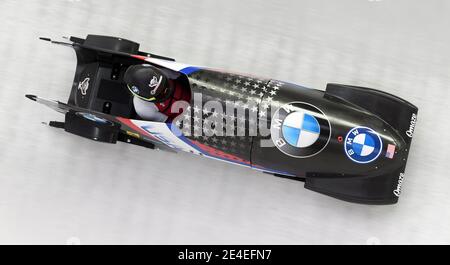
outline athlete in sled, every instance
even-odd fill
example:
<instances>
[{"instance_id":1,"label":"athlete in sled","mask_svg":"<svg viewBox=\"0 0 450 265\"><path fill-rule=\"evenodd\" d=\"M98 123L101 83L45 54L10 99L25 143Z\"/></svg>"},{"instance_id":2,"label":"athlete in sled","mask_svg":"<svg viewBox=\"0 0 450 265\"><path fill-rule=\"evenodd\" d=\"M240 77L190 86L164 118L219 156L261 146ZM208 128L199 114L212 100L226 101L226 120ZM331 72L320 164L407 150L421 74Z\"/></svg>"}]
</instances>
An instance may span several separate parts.
<instances>
[{"instance_id":1,"label":"athlete in sled","mask_svg":"<svg viewBox=\"0 0 450 265\"><path fill-rule=\"evenodd\" d=\"M65 114L65 122L50 122L51 126L63 128L68 132L98 141L112 143L119 141L147 147L187 152L246 166L282 177L305 181L305 188L347 201L370 204L392 204L398 201L409 151L417 116L417 108L405 100L381 91L367 88L335 84L328 84L325 91L316 90L276 80L178 63L170 58L139 51L139 44L125 39L89 34L86 39L72 37L66 42L57 42L46 38L42 39L74 48L78 61L73 86L67 103L42 99L33 95L26 96Z\"/></svg>"}]
</instances>

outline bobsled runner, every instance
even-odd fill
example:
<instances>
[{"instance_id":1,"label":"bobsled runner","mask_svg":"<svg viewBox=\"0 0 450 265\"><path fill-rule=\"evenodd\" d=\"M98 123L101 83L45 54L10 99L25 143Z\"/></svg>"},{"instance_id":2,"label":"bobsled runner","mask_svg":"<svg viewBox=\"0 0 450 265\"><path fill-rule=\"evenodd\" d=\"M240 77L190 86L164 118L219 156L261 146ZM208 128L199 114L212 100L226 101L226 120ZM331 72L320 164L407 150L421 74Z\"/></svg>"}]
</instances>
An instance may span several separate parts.
<instances>
[{"instance_id":1,"label":"bobsled runner","mask_svg":"<svg viewBox=\"0 0 450 265\"><path fill-rule=\"evenodd\" d=\"M30 99L36 101L64 114L64 121L51 121L49 125L63 129L70 133L101 142L110 143L122 142L150 148L187 152L252 168L281 177L303 181L305 188L346 201L369 204L392 204L397 202L400 195L406 164L417 117L417 107L398 97L375 89L339 84L328 84L325 91L313 89L278 80L180 63L171 58L140 51L138 43L120 38L96 35L89 35L85 38L71 37L63 41L54 41L48 38L41 39L74 48L77 58L77 66L68 102L49 100L32 95L25 95ZM132 86L124 78L127 69L151 67L167 76L164 91L170 91L164 101L144 105L154 99L142 97L140 93L151 95L163 80L154 75L148 83L143 76L144 87ZM163 119L154 119L144 113L152 108L164 113Z\"/></svg>"}]
</instances>

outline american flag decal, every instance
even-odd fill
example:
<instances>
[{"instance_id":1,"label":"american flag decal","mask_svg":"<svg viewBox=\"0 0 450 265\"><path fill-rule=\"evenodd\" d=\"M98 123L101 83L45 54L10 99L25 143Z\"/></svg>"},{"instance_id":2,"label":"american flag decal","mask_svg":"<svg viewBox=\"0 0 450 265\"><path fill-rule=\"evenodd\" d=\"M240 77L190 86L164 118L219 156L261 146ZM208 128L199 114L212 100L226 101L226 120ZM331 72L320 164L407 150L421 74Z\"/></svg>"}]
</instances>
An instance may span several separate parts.
<instances>
[{"instance_id":1,"label":"american flag decal","mask_svg":"<svg viewBox=\"0 0 450 265\"><path fill-rule=\"evenodd\" d=\"M392 159L394 157L395 149L395 145L389 144L388 143L386 154L385 156L388 158Z\"/></svg>"},{"instance_id":2,"label":"american flag decal","mask_svg":"<svg viewBox=\"0 0 450 265\"><path fill-rule=\"evenodd\" d=\"M211 69L200 69L188 75L189 81L193 94L202 95L202 106L196 106L193 98L186 112L186 118L190 118L190 125L182 129L183 135L198 147L215 157L236 162L250 166L250 152L252 145L252 137L250 134L250 128L256 126L261 115L267 115L266 109L270 106L267 103L262 109L260 102L264 95L270 94L270 99L277 94L280 84L269 86L269 79L241 75L237 73L232 73L216 71ZM209 111L203 107L207 101L217 101L222 107L223 113L219 113L215 111ZM235 109L231 113L225 112L227 104L232 104ZM231 132L231 136L226 135L227 132ZM215 125L222 124L223 128ZM212 136L206 136L207 133Z\"/></svg>"}]
</instances>

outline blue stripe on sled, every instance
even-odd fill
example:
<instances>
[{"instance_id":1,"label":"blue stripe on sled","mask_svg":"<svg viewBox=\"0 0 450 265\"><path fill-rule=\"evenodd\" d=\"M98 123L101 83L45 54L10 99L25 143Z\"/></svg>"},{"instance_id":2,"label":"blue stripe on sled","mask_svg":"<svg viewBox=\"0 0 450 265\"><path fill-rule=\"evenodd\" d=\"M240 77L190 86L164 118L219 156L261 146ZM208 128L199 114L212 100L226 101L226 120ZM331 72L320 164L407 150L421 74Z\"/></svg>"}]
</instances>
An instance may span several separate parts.
<instances>
[{"instance_id":1,"label":"blue stripe on sled","mask_svg":"<svg viewBox=\"0 0 450 265\"><path fill-rule=\"evenodd\" d=\"M200 68L192 66L191 66L184 68L180 70L180 72L185 74L188 75L199 70L200 70Z\"/></svg>"}]
</instances>

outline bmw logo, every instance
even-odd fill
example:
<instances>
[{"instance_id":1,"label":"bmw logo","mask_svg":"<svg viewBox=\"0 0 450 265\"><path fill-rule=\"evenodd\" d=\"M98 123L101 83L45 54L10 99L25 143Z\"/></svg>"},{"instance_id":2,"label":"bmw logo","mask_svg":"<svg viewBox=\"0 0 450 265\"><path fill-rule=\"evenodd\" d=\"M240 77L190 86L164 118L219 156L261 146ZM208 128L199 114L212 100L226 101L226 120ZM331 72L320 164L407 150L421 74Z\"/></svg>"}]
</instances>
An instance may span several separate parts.
<instances>
[{"instance_id":1,"label":"bmw logo","mask_svg":"<svg viewBox=\"0 0 450 265\"><path fill-rule=\"evenodd\" d=\"M139 94L140 91L138 87L136 86L132 86L131 90L135 93L138 94Z\"/></svg>"},{"instance_id":2,"label":"bmw logo","mask_svg":"<svg viewBox=\"0 0 450 265\"><path fill-rule=\"evenodd\" d=\"M278 149L285 154L293 157L302 158L313 156L323 150L329 141L331 133L331 127L328 119L322 111L316 107L308 103L302 102L294 102L281 106L275 113L272 118L271 125L271 137L273 142Z\"/></svg>"},{"instance_id":3,"label":"bmw logo","mask_svg":"<svg viewBox=\"0 0 450 265\"><path fill-rule=\"evenodd\" d=\"M373 161L380 155L382 148L382 141L378 133L371 129L366 127L355 127L349 131L345 139L345 151L348 157L353 161L357 163L369 163Z\"/></svg>"}]
</instances>

